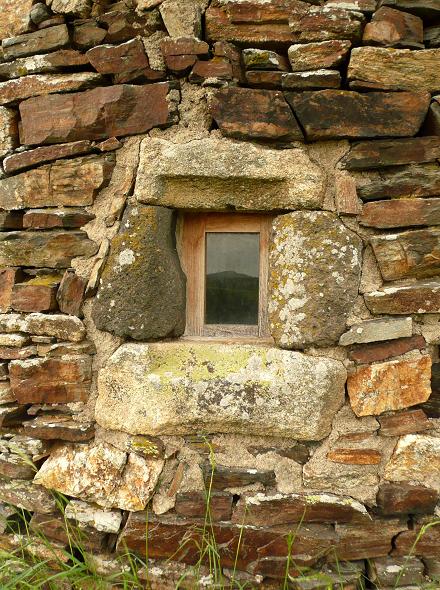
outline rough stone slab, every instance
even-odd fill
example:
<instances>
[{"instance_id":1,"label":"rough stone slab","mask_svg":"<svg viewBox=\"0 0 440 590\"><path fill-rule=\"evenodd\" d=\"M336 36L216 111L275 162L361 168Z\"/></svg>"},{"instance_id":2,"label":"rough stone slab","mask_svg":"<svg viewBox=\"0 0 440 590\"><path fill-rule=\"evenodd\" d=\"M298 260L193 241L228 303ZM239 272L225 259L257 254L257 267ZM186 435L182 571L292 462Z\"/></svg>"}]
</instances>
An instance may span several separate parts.
<instances>
[{"instance_id":1,"label":"rough stone slab","mask_svg":"<svg viewBox=\"0 0 440 590\"><path fill-rule=\"evenodd\" d=\"M89 240L86 233L81 231L72 231L66 232L61 230L55 231L48 232L29 231L25 232L8 232L0 233L0 265L9 266L23 266L57 268L65 268L70 267L72 258L79 256L89 257L96 253L98 248L94 241Z\"/></svg>"},{"instance_id":2,"label":"rough stone slab","mask_svg":"<svg viewBox=\"0 0 440 590\"><path fill-rule=\"evenodd\" d=\"M97 192L107 184L110 179L114 164L114 155L88 156L65 161L61 160L17 175L0 180L0 207L7 210L22 209L28 207L34 208L43 207L76 206L91 205Z\"/></svg>"},{"instance_id":3,"label":"rough stone slab","mask_svg":"<svg viewBox=\"0 0 440 590\"><path fill-rule=\"evenodd\" d=\"M92 220L96 216L87 212L83 209L77 209L70 207L67 209L53 209L49 208L39 209L33 209L26 211L23 217L23 227L27 229L45 229L68 228L77 229L82 227Z\"/></svg>"},{"instance_id":4,"label":"rough stone slab","mask_svg":"<svg viewBox=\"0 0 440 590\"><path fill-rule=\"evenodd\" d=\"M42 74L25 76L0 83L0 104L3 105L14 103L36 96L44 96L52 93L85 90L96 86L103 82L102 75L91 72L83 72L79 73L59 74Z\"/></svg>"},{"instance_id":5,"label":"rough stone slab","mask_svg":"<svg viewBox=\"0 0 440 590\"><path fill-rule=\"evenodd\" d=\"M339 340L339 344L343 346L358 343L365 343L389 340L412 336L413 328L412 318L385 318L374 320L368 320L350 327L350 330L344 333Z\"/></svg>"},{"instance_id":6,"label":"rough stone slab","mask_svg":"<svg viewBox=\"0 0 440 590\"><path fill-rule=\"evenodd\" d=\"M7 346L11 347L20 348L25 345L29 343L29 338L27 335L19 334L7 333L9 334L0 334L0 346Z\"/></svg>"},{"instance_id":7,"label":"rough stone slab","mask_svg":"<svg viewBox=\"0 0 440 590\"><path fill-rule=\"evenodd\" d=\"M90 15L92 8L92 4L91 0L51 0L49 3L51 9L53 13L57 14L61 14L72 15L76 17L82 18L86 18Z\"/></svg>"},{"instance_id":8,"label":"rough stone slab","mask_svg":"<svg viewBox=\"0 0 440 590\"><path fill-rule=\"evenodd\" d=\"M383 6L375 12L371 21L365 27L363 37L363 45L374 45L386 47L418 49L424 49L423 40L423 22L421 18L398 10Z\"/></svg>"},{"instance_id":9,"label":"rough stone slab","mask_svg":"<svg viewBox=\"0 0 440 590\"><path fill-rule=\"evenodd\" d=\"M162 207L154 207L137 204L127 208L122 221L120 233L113 239L109 257L101 277L99 289L93 307L93 317L95 325L101 330L138 340L149 340L183 335L185 327L186 279L181 268L175 244L175 216L172 210Z\"/></svg>"},{"instance_id":10,"label":"rough stone slab","mask_svg":"<svg viewBox=\"0 0 440 590\"><path fill-rule=\"evenodd\" d=\"M0 332L12 333L17 331L36 335L56 337L62 340L77 342L82 341L86 334L86 330L82 321L76 317L72 317L59 314L52 314L32 313L26 316L12 313L13 314L0 314Z\"/></svg>"},{"instance_id":11,"label":"rough stone slab","mask_svg":"<svg viewBox=\"0 0 440 590\"><path fill-rule=\"evenodd\" d=\"M295 42L311 42L338 39L354 41L359 41L362 34L364 22L364 18L361 13L354 11L347 11L341 8L330 7L310 6L303 14L300 10L292 12L289 16L289 26L292 32L292 40Z\"/></svg>"},{"instance_id":12,"label":"rough stone slab","mask_svg":"<svg viewBox=\"0 0 440 590\"><path fill-rule=\"evenodd\" d=\"M288 50L288 55L292 70L294 72L306 71L323 69L333 69L341 65L348 56L351 45L350 41L333 40L329 41L324 41L313 43L303 43L291 45Z\"/></svg>"},{"instance_id":13,"label":"rough stone slab","mask_svg":"<svg viewBox=\"0 0 440 590\"><path fill-rule=\"evenodd\" d=\"M12 361L9 368L10 374L11 388L18 402L22 404L37 403L67 403L87 400L90 391L91 373L91 357L85 355L83 356L41 359L33 359Z\"/></svg>"},{"instance_id":14,"label":"rough stone slab","mask_svg":"<svg viewBox=\"0 0 440 590\"><path fill-rule=\"evenodd\" d=\"M431 394L431 359L429 355L420 355L417 359L394 360L367 366L358 367L350 372L348 376L347 386L351 407L357 416L379 415L387 411L399 410L425 402Z\"/></svg>"},{"instance_id":15,"label":"rough stone slab","mask_svg":"<svg viewBox=\"0 0 440 590\"><path fill-rule=\"evenodd\" d=\"M4 156L18 146L18 135L17 116L14 110L3 107L0 107L0 157Z\"/></svg>"},{"instance_id":16,"label":"rough stone slab","mask_svg":"<svg viewBox=\"0 0 440 590\"><path fill-rule=\"evenodd\" d=\"M89 440L94 437L94 426L89 423L84 423L73 420L70 416L57 414L51 415L42 414L36 417L32 420L28 421L23 424L23 432L29 436L45 440L62 440L72 442L84 442Z\"/></svg>"},{"instance_id":17,"label":"rough stone slab","mask_svg":"<svg viewBox=\"0 0 440 590\"><path fill-rule=\"evenodd\" d=\"M258 483L266 486L275 485L275 474L273 470L264 470L228 467L216 464L214 470L209 462L202 465L205 482L205 485L215 490L224 490L230 488L236 488Z\"/></svg>"},{"instance_id":18,"label":"rough stone slab","mask_svg":"<svg viewBox=\"0 0 440 590\"><path fill-rule=\"evenodd\" d=\"M65 517L76 521L80 527L90 526L101 532L118 534L122 521L122 515L120 511L113 511L101 509L79 500L71 500L67 505L65 509Z\"/></svg>"},{"instance_id":19,"label":"rough stone slab","mask_svg":"<svg viewBox=\"0 0 440 590\"><path fill-rule=\"evenodd\" d=\"M4 452L0 453L0 476L9 479L29 480L33 480L35 474L35 470L31 464L31 460L30 457L22 456L15 454Z\"/></svg>"},{"instance_id":20,"label":"rough stone slab","mask_svg":"<svg viewBox=\"0 0 440 590\"><path fill-rule=\"evenodd\" d=\"M367 14L371 14L376 10L377 6L377 0L326 0L326 7L335 7L343 9L348 10L358 11Z\"/></svg>"},{"instance_id":21,"label":"rough stone slab","mask_svg":"<svg viewBox=\"0 0 440 590\"><path fill-rule=\"evenodd\" d=\"M416 199L399 199L387 201L375 201L364 204L359 221L361 225L382 229L389 229L412 226L435 225L440 225L440 198Z\"/></svg>"},{"instance_id":22,"label":"rough stone slab","mask_svg":"<svg viewBox=\"0 0 440 590\"><path fill-rule=\"evenodd\" d=\"M381 0L381 5L390 6L419 16L425 19L436 18L440 18L440 5L439 0Z\"/></svg>"},{"instance_id":23,"label":"rough stone slab","mask_svg":"<svg viewBox=\"0 0 440 590\"><path fill-rule=\"evenodd\" d=\"M23 228L23 211L12 211L14 212L8 211L0 210L0 230L15 230Z\"/></svg>"},{"instance_id":24,"label":"rough stone slab","mask_svg":"<svg viewBox=\"0 0 440 590\"><path fill-rule=\"evenodd\" d=\"M35 346L29 346L19 349L15 347L7 346L0 346L0 359L8 360L12 360L27 359L37 355L37 350Z\"/></svg>"},{"instance_id":25,"label":"rough stone slab","mask_svg":"<svg viewBox=\"0 0 440 590\"><path fill-rule=\"evenodd\" d=\"M429 106L430 97L429 93L421 92L402 92L398 93L370 92L365 94L344 90L324 90L316 92L284 93L306 135L307 140L321 140L333 138L349 138L354 139L384 137L402 137L415 135L423 122Z\"/></svg>"},{"instance_id":26,"label":"rough stone slab","mask_svg":"<svg viewBox=\"0 0 440 590\"><path fill-rule=\"evenodd\" d=\"M419 485L411 484L402 481L398 483L383 482L379 489L377 497L377 503L380 513L386 516L396 516L410 514L432 514L439 499L439 492L431 488Z\"/></svg>"},{"instance_id":27,"label":"rough stone slab","mask_svg":"<svg viewBox=\"0 0 440 590\"><path fill-rule=\"evenodd\" d=\"M26 57L18 58L11 62L0 63L0 79L11 79L34 74L40 74L55 73L67 69L75 68L88 65L88 59L78 51L69 49L62 49L51 53Z\"/></svg>"},{"instance_id":28,"label":"rough stone slab","mask_svg":"<svg viewBox=\"0 0 440 590\"><path fill-rule=\"evenodd\" d=\"M13 290L11 304L12 310L23 312L40 312L53 310L57 308L56 297L57 290L60 280L60 276L46 276L43 278L36 278L23 283L15 283Z\"/></svg>"},{"instance_id":29,"label":"rough stone slab","mask_svg":"<svg viewBox=\"0 0 440 590\"><path fill-rule=\"evenodd\" d=\"M363 170L371 168L382 168L382 167L433 162L440 159L440 137L422 137L387 140L374 140L366 142L360 142L352 145L348 154L342 159L341 164L343 168L350 170Z\"/></svg>"},{"instance_id":30,"label":"rough stone slab","mask_svg":"<svg viewBox=\"0 0 440 590\"><path fill-rule=\"evenodd\" d=\"M163 467L163 459L147 459L133 453L128 454L108 444L85 445L66 444L57 448L39 470L34 481L43 486L80 499L93 502L105 508L116 507L125 510L137 511L144 509L152 495Z\"/></svg>"},{"instance_id":31,"label":"rough stone slab","mask_svg":"<svg viewBox=\"0 0 440 590\"><path fill-rule=\"evenodd\" d=\"M17 279L19 281L20 273L19 269L9 268L0 269L0 312L4 313L8 312L11 308L11 304L13 287Z\"/></svg>"},{"instance_id":32,"label":"rough stone slab","mask_svg":"<svg viewBox=\"0 0 440 590\"><path fill-rule=\"evenodd\" d=\"M440 262L437 258L440 245L440 229L428 228L381 236L375 236L370 239L382 276L386 280L395 280L412 277L421 278L431 277L440 274Z\"/></svg>"},{"instance_id":33,"label":"rough stone slab","mask_svg":"<svg viewBox=\"0 0 440 590\"><path fill-rule=\"evenodd\" d=\"M242 58L246 70L275 70L286 71L289 69L285 57L273 51L253 48L249 48L242 51Z\"/></svg>"},{"instance_id":34,"label":"rough stone slab","mask_svg":"<svg viewBox=\"0 0 440 590\"><path fill-rule=\"evenodd\" d=\"M424 411L420 409L417 409L386 416L383 416L378 419L380 424L380 434L384 436L399 436L421 432L431 428L431 425Z\"/></svg>"},{"instance_id":35,"label":"rough stone slab","mask_svg":"<svg viewBox=\"0 0 440 590\"><path fill-rule=\"evenodd\" d=\"M81 311L86 283L85 281L71 270L67 270L63 276L56 297L60 311L67 314L77 316L81 316Z\"/></svg>"},{"instance_id":36,"label":"rough stone slab","mask_svg":"<svg viewBox=\"0 0 440 590\"><path fill-rule=\"evenodd\" d=\"M176 144L159 139L147 138L141 143L139 168L135 189L135 196L139 202L176 208L186 208L221 210L229 209L262 210L321 208L325 189L323 172L312 162L303 148L276 150L245 143L210 138L192 141L185 144Z\"/></svg>"},{"instance_id":37,"label":"rough stone slab","mask_svg":"<svg viewBox=\"0 0 440 590\"><path fill-rule=\"evenodd\" d=\"M342 523L363 522L368 521L368 514L364 506L359 502L348 497L341 497L331 494L292 494L288 495L278 494L274 495L258 493L254 495L248 494L243 495L238 502L233 512L232 521L236 523L246 522L247 525L260 526L286 524L302 522L307 523L331 523L338 522Z\"/></svg>"},{"instance_id":38,"label":"rough stone slab","mask_svg":"<svg viewBox=\"0 0 440 590\"><path fill-rule=\"evenodd\" d=\"M5 173L10 174L28 168L60 159L89 153L93 150L91 141L84 140L70 143L38 148L15 154L8 156L3 160L3 166Z\"/></svg>"},{"instance_id":39,"label":"rough stone slab","mask_svg":"<svg viewBox=\"0 0 440 590\"><path fill-rule=\"evenodd\" d=\"M416 335L408 338L403 338L388 342L382 342L365 345L354 346L349 352L349 359L359 363L367 363L383 361L393 357L400 356L412 350L422 350L426 348L426 340L421 336Z\"/></svg>"},{"instance_id":40,"label":"rough stone slab","mask_svg":"<svg viewBox=\"0 0 440 590\"><path fill-rule=\"evenodd\" d=\"M291 110L282 93L277 91L233 87L229 87L217 91L210 101L210 112L224 136L238 139L276 141L282 141L286 142L303 139L303 134Z\"/></svg>"},{"instance_id":41,"label":"rough stone slab","mask_svg":"<svg viewBox=\"0 0 440 590\"><path fill-rule=\"evenodd\" d=\"M269 299L268 308L271 333L278 345L284 348L302 348L311 344L322 346L334 344L345 330L347 317L356 298L360 279L361 247L361 240L341 223L336 214L328 212L295 212L277 217L274 222L269 259Z\"/></svg>"},{"instance_id":42,"label":"rough stone slab","mask_svg":"<svg viewBox=\"0 0 440 590\"><path fill-rule=\"evenodd\" d=\"M386 198L410 198L430 196L438 196L440 193L440 166L437 164L426 164L409 166L401 171L382 172L380 180L373 181L365 185L358 188L358 195L364 200L374 200Z\"/></svg>"},{"instance_id":43,"label":"rough stone slab","mask_svg":"<svg viewBox=\"0 0 440 590\"><path fill-rule=\"evenodd\" d=\"M40 30L10 38L3 39L2 43L3 55L6 60L22 57L31 56L38 53L43 53L49 51L53 51L65 47L69 44L69 34L66 24L59 25L47 28L49 29Z\"/></svg>"},{"instance_id":44,"label":"rough stone slab","mask_svg":"<svg viewBox=\"0 0 440 590\"><path fill-rule=\"evenodd\" d=\"M381 290L368 293L364 295L365 301L368 308L373 314L409 314L440 313L440 282L433 280L429 281L422 281L408 285L388 287L383 287Z\"/></svg>"},{"instance_id":45,"label":"rough stone slab","mask_svg":"<svg viewBox=\"0 0 440 590\"><path fill-rule=\"evenodd\" d=\"M406 556L410 554L420 557L424 560L426 558L438 559L440 551L440 526L437 525L438 517L433 516L429 517L420 517L415 521L413 529L402 533L396 538L393 555L398 556ZM431 524L435 525L425 528L421 528Z\"/></svg>"},{"instance_id":46,"label":"rough stone slab","mask_svg":"<svg viewBox=\"0 0 440 590\"><path fill-rule=\"evenodd\" d=\"M334 561L347 561L365 559L370 559L376 557L386 557L392 550L394 537L403 531L407 531L407 521L396 519L382 519L376 518L369 523L363 524L336 524L336 532L338 540L336 547L328 559Z\"/></svg>"},{"instance_id":47,"label":"rough stone slab","mask_svg":"<svg viewBox=\"0 0 440 590\"><path fill-rule=\"evenodd\" d=\"M379 587L385 588L388 587L393 588L413 585L421 589L421 584L425 581L424 574L424 565L422 561L415 557L408 556L404 558L392 557L379 558L372 560L369 564L369 579Z\"/></svg>"},{"instance_id":48,"label":"rough stone slab","mask_svg":"<svg viewBox=\"0 0 440 590\"><path fill-rule=\"evenodd\" d=\"M29 99L19 104L22 122L21 142L28 145L38 144L61 143L86 139L95 140L147 132L154 127L167 125L174 121L174 104L166 98L171 87L167 82L142 86L120 85L99 88L78 93L62 94L54 94Z\"/></svg>"},{"instance_id":49,"label":"rough stone slab","mask_svg":"<svg viewBox=\"0 0 440 590\"><path fill-rule=\"evenodd\" d=\"M99 45L89 50L86 54L91 64L98 73L105 74L116 74L149 67L149 62L145 52L144 45L140 39L133 39L118 46L108 45Z\"/></svg>"},{"instance_id":50,"label":"rough stone slab","mask_svg":"<svg viewBox=\"0 0 440 590\"><path fill-rule=\"evenodd\" d=\"M341 74L336 70L328 70L323 69L319 70L300 72L286 73L282 76L281 83L283 89L287 91L296 90L318 90L328 88L340 88L341 84Z\"/></svg>"},{"instance_id":51,"label":"rough stone slab","mask_svg":"<svg viewBox=\"0 0 440 590\"><path fill-rule=\"evenodd\" d=\"M46 514L53 512L56 509L55 500L52 494L42 486L36 485L31 482L18 480L10 481L0 480L0 498L2 501L24 509L39 513Z\"/></svg>"},{"instance_id":52,"label":"rough stone slab","mask_svg":"<svg viewBox=\"0 0 440 590\"><path fill-rule=\"evenodd\" d=\"M399 439L398 443L390 460L386 466L384 474L385 479L393 482L410 481L416 481L434 489L440 490L440 437L432 436L425 434L409 434Z\"/></svg>"},{"instance_id":53,"label":"rough stone slab","mask_svg":"<svg viewBox=\"0 0 440 590\"><path fill-rule=\"evenodd\" d=\"M205 492L197 492L193 491L189 492L178 493L176 496L175 510L178 515L191 518L203 518L206 513L206 496ZM212 492L210 499L210 512L211 516L214 521L228 521L231 519L232 511L233 495L219 492Z\"/></svg>"},{"instance_id":54,"label":"rough stone slab","mask_svg":"<svg viewBox=\"0 0 440 590\"><path fill-rule=\"evenodd\" d=\"M335 448L327 453L327 459L334 463L346 465L379 465L382 460L382 456L381 452L375 449L361 448L363 449L341 448Z\"/></svg>"},{"instance_id":55,"label":"rough stone slab","mask_svg":"<svg viewBox=\"0 0 440 590\"><path fill-rule=\"evenodd\" d=\"M361 90L395 90L418 91L425 90L432 93L440 91L440 74L438 66L440 58L440 49L435 49L411 51L410 49L395 49L368 47L352 49L348 70L348 78L351 88Z\"/></svg>"},{"instance_id":56,"label":"rough stone slab","mask_svg":"<svg viewBox=\"0 0 440 590\"><path fill-rule=\"evenodd\" d=\"M164 344L125 344L115 352L99 376L99 393L96 409L96 420L102 427L138 434L190 434L198 432L224 432L284 436L305 440L320 440L328 434L332 418L342 404L346 371L341 363L327 358L310 358L299 353L249 345L194 343L184 342ZM306 383L302 377L306 372L309 377Z\"/></svg>"},{"instance_id":57,"label":"rough stone slab","mask_svg":"<svg viewBox=\"0 0 440 590\"><path fill-rule=\"evenodd\" d=\"M16 0L2 0L2 16L0 24L0 39L7 38L22 33L28 29L30 23L29 14L34 0L23 0L17 4Z\"/></svg>"},{"instance_id":58,"label":"rough stone slab","mask_svg":"<svg viewBox=\"0 0 440 590\"><path fill-rule=\"evenodd\" d=\"M34 513L29 524L31 531L37 533L41 543L41 535L45 539L46 545L50 539L50 551L55 541L64 545L64 547L69 546L72 542L72 536L75 541L80 542L83 552L91 552L95 554L100 554L106 550L108 538L106 534L97 531L89 526L85 526L78 530L78 526L75 522L65 519L63 514L59 511L54 513L45 515Z\"/></svg>"}]
</instances>

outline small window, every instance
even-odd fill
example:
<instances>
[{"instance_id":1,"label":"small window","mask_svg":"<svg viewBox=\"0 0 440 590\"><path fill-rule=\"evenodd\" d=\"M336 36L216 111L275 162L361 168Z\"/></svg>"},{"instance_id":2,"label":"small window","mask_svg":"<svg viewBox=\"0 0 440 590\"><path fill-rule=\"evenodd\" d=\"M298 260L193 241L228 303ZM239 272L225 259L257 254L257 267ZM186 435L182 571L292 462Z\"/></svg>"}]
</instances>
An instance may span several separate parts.
<instances>
[{"instance_id":1,"label":"small window","mask_svg":"<svg viewBox=\"0 0 440 590\"><path fill-rule=\"evenodd\" d=\"M186 336L223 337L268 337L267 308L268 243L271 221L269 216L250 214L213 214L188 214L184 216L183 225L182 254L183 265L187 276L187 311Z\"/></svg>"}]
</instances>

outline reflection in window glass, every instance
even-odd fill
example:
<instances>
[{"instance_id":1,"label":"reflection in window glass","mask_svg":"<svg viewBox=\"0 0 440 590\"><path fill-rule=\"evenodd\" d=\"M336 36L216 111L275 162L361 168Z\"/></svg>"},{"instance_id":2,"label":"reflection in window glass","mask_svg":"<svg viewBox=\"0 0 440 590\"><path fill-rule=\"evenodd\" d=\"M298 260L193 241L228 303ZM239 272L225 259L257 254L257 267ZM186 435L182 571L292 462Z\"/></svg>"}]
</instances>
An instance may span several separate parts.
<instances>
[{"instance_id":1,"label":"reflection in window glass","mask_svg":"<svg viewBox=\"0 0 440 590\"><path fill-rule=\"evenodd\" d=\"M258 325L259 275L259 233L240 233L226 232L224 233L206 233L206 301L205 324L213 324Z\"/></svg>"}]
</instances>

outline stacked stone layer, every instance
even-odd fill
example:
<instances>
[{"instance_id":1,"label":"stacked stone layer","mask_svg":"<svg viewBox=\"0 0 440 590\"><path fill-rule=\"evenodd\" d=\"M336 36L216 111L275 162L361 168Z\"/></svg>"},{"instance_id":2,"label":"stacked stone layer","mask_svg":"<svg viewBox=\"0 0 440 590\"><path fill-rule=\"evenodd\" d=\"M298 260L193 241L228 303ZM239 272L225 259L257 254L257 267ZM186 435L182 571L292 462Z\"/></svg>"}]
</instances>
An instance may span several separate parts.
<instances>
[{"instance_id":1,"label":"stacked stone layer","mask_svg":"<svg viewBox=\"0 0 440 590\"><path fill-rule=\"evenodd\" d=\"M325 587L357 589L365 578L380 588L432 588L440 581L440 398L440 3L436 0L98 0L58 0L14 3L2 0L0 79L0 452L1 547L13 548L21 539L9 504L28 511L36 547L41 532L59 549L68 543L64 517L57 513L52 491L62 492L69 499L64 516L87 532L85 552L102 574L115 572L117 555L128 549L145 557L145 523L148 518L148 558L161 567L149 569L157 588L174 588L183 572L196 563L206 507L205 486L212 485L211 514L225 579L235 568L251 588L279 588L286 575L289 533L296 532L289 568L292 589L312 590ZM259 212L274 216L269 247L268 311L272 343L226 343L185 341L185 277L178 248L183 212Z\"/></svg>"}]
</instances>

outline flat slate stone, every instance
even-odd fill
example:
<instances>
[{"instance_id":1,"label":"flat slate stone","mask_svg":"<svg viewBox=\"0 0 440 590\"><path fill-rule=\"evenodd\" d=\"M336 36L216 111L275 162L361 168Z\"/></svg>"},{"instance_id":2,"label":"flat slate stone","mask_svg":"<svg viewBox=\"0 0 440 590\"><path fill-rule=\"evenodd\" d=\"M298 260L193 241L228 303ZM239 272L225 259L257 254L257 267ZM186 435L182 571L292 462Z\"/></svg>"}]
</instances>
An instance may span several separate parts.
<instances>
[{"instance_id":1,"label":"flat slate stone","mask_svg":"<svg viewBox=\"0 0 440 590\"><path fill-rule=\"evenodd\" d=\"M342 138L354 139L359 138L397 137L412 136L418 132L429 108L430 94L425 92L402 92L398 93L372 92L365 94L344 90L323 90L315 92L291 93L286 92L285 95L301 125L308 140L320 140Z\"/></svg>"},{"instance_id":2,"label":"flat slate stone","mask_svg":"<svg viewBox=\"0 0 440 590\"><path fill-rule=\"evenodd\" d=\"M372 344L353 346L349 352L349 359L361 364L383 361L393 357L398 357L412 350L424 350L426 347L426 340L421 336L418 335L410 337L397 339L392 341L371 343Z\"/></svg>"},{"instance_id":3,"label":"flat slate stone","mask_svg":"<svg viewBox=\"0 0 440 590\"><path fill-rule=\"evenodd\" d=\"M396 483L384 482L380 485L377 497L377 504L380 511L384 516L394 516L410 514L428 514L433 513L439 499L439 492L431 488L424 486L402 482Z\"/></svg>"},{"instance_id":4,"label":"flat slate stone","mask_svg":"<svg viewBox=\"0 0 440 590\"><path fill-rule=\"evenodd\" d=\"M291 110L282 93L277 91L263 90L244 88L230 87L217 91L210 101L210 111L224 136L238 139L276 141L285 142L303 139L303 134Z\"/></svg>"},{"instance_id":5,"label":"flat slate stone","mask_svg":"<svg viewBox=\"0 0 440 590\"><path fill-rule=\"evenodd\" d=\"M27 266L41 268L65 268L70 267L72 258L79 256L90 257L98 251L98 245L87 237L87 233L80 231L64 231L60 230L48 232L35 231L11 232L0 233L0 265L9 266Z\"/></svg>"},{"instance_id":6,"label":"flat slate stone","mask_svg":"<svg viewBox=\"0 0 440 590\"><path fill-rule=\"evenodd\" d=\"M49 29L40 30L10 38L3 39L2 43L3 55L6 61L13 59L56 50L67 46L70 42L68 29L64 23L60 25L47 28Z\"/></svg>"},{"instance_id":7,"label":"flat slate stone","mask_svg":"<svg viewBox=\"0 0 440 590\"><path fill-rule=\"evenodd\" d=\"M180 265L175 243L175 217L171 209L136 204L127 208L122 221L120 233L112 240L110 254L101 277L100 286L93 307L93 319L99 329L137 340L147 340L180 336L185 329L186 279Z\"/></svg>"},{"instance_id":8,"label":"flat slate stone","mask_svg":"<svg viewBox=\"0 0 440 590\"><path fill-rule=\"evenodd\" d=\"M141 86L127 85L119 85L98 88L78 93L54 94L29 99L19 104L22 122L21 141L25 145L59 143L81 140L96 140L105 138L144 133L157 126L165 126L175 121L174 103L167 99L171 84L166 82Z\"/></svg>"},{"instance_id":9,"label":"flat slate stone","mask_svg":"<svg viewBox=\"0 0 440 590\"><path fill-rule=\"evenodd\" d=\"M236 210L267 211L286 209L321 209L324 197L324 175L318 166L311 160L303 147L291 149L275 150L245 142L209 138L178 144L155 138L146 138L141 142L139 167L135 188L135 196L139 202L181 209L229 210L232 206Z\"/></svg>"},{"instance_id":10,"label":"flat slate stone","mask_svg":"<svg viewBox=\"0 0 440 590\"><path fill-rule=\"evenodd\" d=\"M291 45L288 50L288 55L292 71L296 72L325 69L334 69L341 65L348 56L351 45L351 41L331 40L312 43L303 43Z\"/></svg>"},{"instance_id":11,"label":"flat slate stone","mask_svg":"<svg viewBox=\"0 0 440 590\"><path fill-rule=\"evenodd\" d=\"M349 330L342 335L339 341L340 345L345 346L357 343L366 343L380 341L390 340L399 338L412 336L413 328L412 318L383 318L374 320L368 320L351 326Z\"/></svg>"},{"instance_id":12,"label":"flat slate stone","mask_svg":"<svg viewBox=\"0 0 440 590\"><path fill-rule=\"evenodd\" d=\"M438 66L440 58L440 49L417 50L413 51L409 49L393 49L374 47L361 47L352 50L348 70L348 78L351 88L359 90L393 90L420 91L424 90L434 93L440 91L440 72Z\"/></svg>"},{"instance_id":13,"label":"flat slate stone","mask_svg":"<svg viewBox=\"0 0 440 590\"><path fill-rule=\"evenodd\" d=\"M345 227L336 214L329 212L302 212L298 211L277 217L274 222L269 258L269 300L268 304L270 331L277 345L286 348L302 349L309 345L329 346L335 343L346 329L346 320L357 296L357 286L359 282L361 259L361 241L357 236ZM334 254L335 250L340 253L337 258Z\"/></svg>"},{"instance_id":14,"label":"flat slate stone","mask_svg":"<svg viewBox=\"0 0 440 590\"><path fill-rule=\"evenodd\" d=\"M424 137L406 138L390 140L373 140L366 142L360 142L352 145L348 154L342 159L341 164L342 167L349 170L362 170L409 164L420 164L440 160L440 137L435 136L431 137Z\"/></svg>"},{"instance_id":15,"label":"flat slate stone","mask_svg":"<svg viewBox=\"0 0 440 590\"><path fill-rule=\"evenodd\" d=\"M440 271L440 262L438 255L440 244L440 229L434 227L381 236L373 236L370 241L383 278L388 281L412 277L421 278L427 278L438 275Z\"/></svg>"},{"instance_id":16,"label":"flat slate stone","mask_svg":"<svg viewBox=\"0 0 440 590\"><path fill-rule=\"evenodd\" d=\"M171 435L194 434L200 432L240 433L268 436L286 436L300 440L320 440L330 433L332 419L343 403L346 371L341 362L322 357L314 358L299 353L260 346L232 344L192 343L183 341L151 344L123 344L112 356L99 375L99 393L96 408L96 420L104 428L138 434Z\"/></svg>"},{"instance_id":17,"label":"flat slate stone","mask_svg":"<svg viewBox=\"0 0 440 590\"><path fill-rule=\"evenodd\" d=\"M56 160L89 153L93 150L91 141L84 140L75 142L44 147L13 154L6 157L3 161L3 166L5 173L10 174L28 168Z\"/></svg>"},{"instance_id":18,"label":"flat slate stone","mask_svg":"<svg viewBox=\"0 0 440 590\"><path fill-rule=\"evenodd\" d=\"M380 180L371 181L363 186L358 187L358 194L361 199L366 200L371 200L401 198L408 198L438 196L440 193L440 167L438 164L411 165L401 170L389 172L386 171L382 172Z\"/></svg>"}]
</instances>

